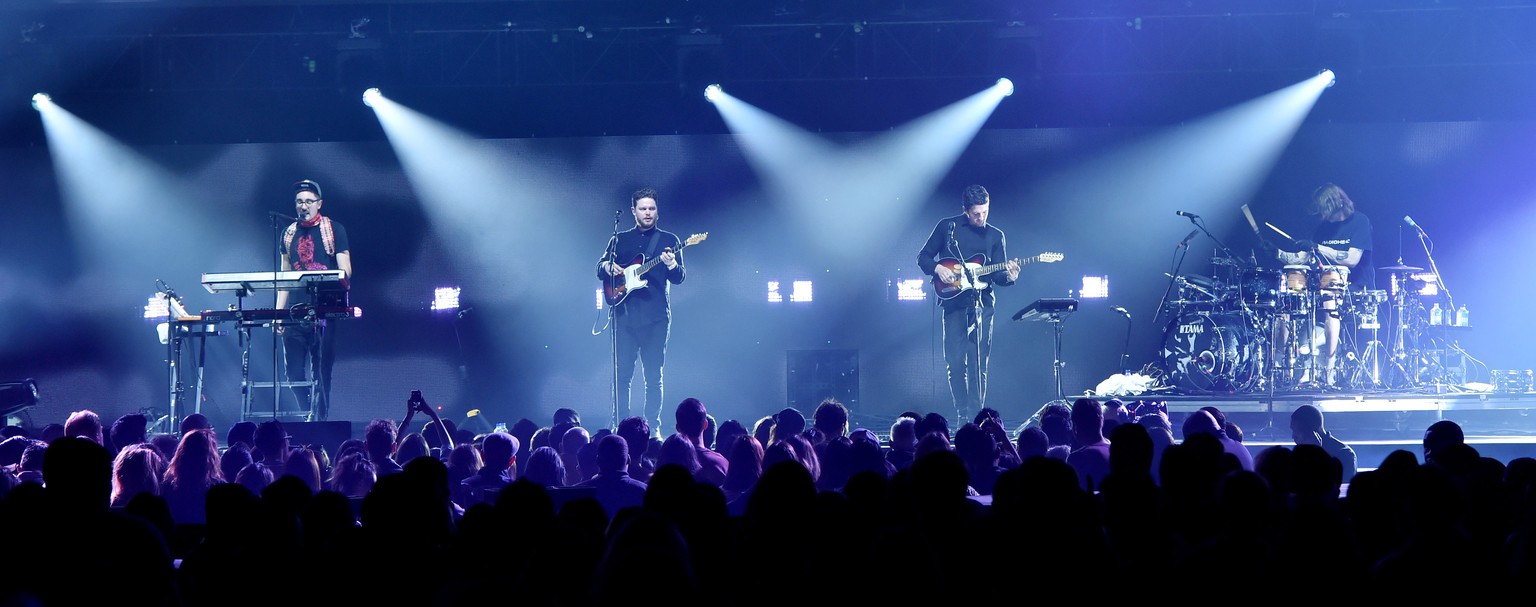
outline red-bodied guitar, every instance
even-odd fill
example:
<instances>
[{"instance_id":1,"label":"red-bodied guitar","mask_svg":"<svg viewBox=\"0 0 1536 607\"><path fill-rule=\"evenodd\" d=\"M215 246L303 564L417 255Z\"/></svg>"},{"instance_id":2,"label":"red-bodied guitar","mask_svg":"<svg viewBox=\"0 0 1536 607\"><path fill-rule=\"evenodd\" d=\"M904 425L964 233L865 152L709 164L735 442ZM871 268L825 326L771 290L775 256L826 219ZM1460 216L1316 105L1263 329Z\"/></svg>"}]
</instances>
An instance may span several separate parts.
<instances>
[{"instance_id":1,"label":"red-bodied guitar","mask_svg":"<svg viewBox=\"0 0 1536 607\"><path fill-rule=\"evenodd\" d=\"M643 255L637 255L631 263L623 268L622 274L606 277L604 287L604 296L607 303L610 307L619 305L632 291L647 287L648 281L642 276L661 261L660 255L646 262ZM707 239L709 232L692 234L673 253L679 253L686 247L700 243Z\"/></svg>"},{"instance_id":2,"label":"red-bodied guitar","mask_svg":"<svg viewBox=\"0 0 1536 607\"><path fill-rule=\"evenodd\" d=\"M987 281L975 280L992 273L1005 270L1009 261L987 264L984 255L977 255L962 264L960 260L953 258L945 258L938 261L938 265L949 268L955 274L955 280L948 282L942 281L938 276L934 276L932 281L936 296L941 300L949 300L971 289L983 290L991 286ZM1033 263L1052 263L1061 261L1064 257L1061 253L1047 252L1035 256L1010 260L1021 265Z\"/></svg>"}]
</instances>

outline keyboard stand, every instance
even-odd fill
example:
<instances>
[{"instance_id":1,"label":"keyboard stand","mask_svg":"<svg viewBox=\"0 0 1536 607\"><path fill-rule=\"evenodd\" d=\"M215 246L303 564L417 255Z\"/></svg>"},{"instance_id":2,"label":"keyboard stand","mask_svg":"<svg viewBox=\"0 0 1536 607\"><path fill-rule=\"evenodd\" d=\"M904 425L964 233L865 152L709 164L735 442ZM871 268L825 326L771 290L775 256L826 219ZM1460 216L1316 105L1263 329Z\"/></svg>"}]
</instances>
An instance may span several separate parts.
<instances>
[{"instance_id":1,"label":"keyboard stand","mask_svg":"<svg viewBox=\"0 0 1536 607\"><path fill-rule=\"evenodd\" d=\"M300 421L314 421L315 402L319 395L319 380L312 377L305 380L284 380L286 365L280 366L278 348L284 347L282 341L274 332L278 321L250 321L238 323L242 344L242 379L241 383L242 403L241 420L286 419ZM250 351L251 347L250 330L256 327L270 328L274 330L273 349L273 381L252 381L250 377ZM309 387L309 403L302 403L304 408L286 411L280 409L281 388ZM258 389L274 389L271 409L257 411L254 407L254 392ZM293 327L305 326L307 322L289 323ZM312 376L312 368L306 364L306 376Z\"/></svg>"}]
</instances>

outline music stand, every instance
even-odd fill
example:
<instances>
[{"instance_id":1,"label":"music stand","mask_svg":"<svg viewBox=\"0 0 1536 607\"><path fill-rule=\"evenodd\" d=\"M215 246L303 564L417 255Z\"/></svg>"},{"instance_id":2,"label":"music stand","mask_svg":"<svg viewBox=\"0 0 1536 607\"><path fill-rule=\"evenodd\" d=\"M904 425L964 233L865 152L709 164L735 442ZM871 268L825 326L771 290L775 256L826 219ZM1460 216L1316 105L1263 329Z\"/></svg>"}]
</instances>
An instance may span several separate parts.
<instances>
[{"instance_id":1,"label":"music stand","mask_svg":"<svg viewBox=\"0 0 1536 607\"><path fill-rule=\"evenodd\" d=\"M1062 370L1064 363L1061 358L1063 322L1069 315L1077 310L1080 301L1074 298L1041 298L1022 309L1011 318L1016 321L1023 320L1048 322L1052 324L1054 341L1053 360L1053 374L1059 400L1065 400L1062 376Z\"/></svg>"}]
</instances>

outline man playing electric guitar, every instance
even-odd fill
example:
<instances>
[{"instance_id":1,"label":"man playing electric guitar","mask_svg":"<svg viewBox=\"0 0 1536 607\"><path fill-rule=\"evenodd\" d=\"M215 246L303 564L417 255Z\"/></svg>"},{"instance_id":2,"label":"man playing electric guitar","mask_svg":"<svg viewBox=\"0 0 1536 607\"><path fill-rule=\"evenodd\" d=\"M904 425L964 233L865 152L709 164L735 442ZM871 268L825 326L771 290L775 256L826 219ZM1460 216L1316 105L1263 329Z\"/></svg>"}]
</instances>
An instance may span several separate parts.
<instances>
[{"instance_id":1,"label":"man playing electric guitar","mask_svg":"<svg viewBox=\"0 0 1536 607\"><path fill-rule=\"evenodd\" d=\"M645 393L644 414L654 428L662 428L661 417L663 406L663 369L670 327L669 285L682 283L686 275L681 252L683 245L677 235L658 228L657 192L651 188L644 188L632 193L631 210L635 220L635 227L614 235L597 265L597 277L608 286L616 343L615 406L619 419L629 416L630 387L637 356L644 369ZM624 270L633 260L658 261L642 275L647 285L643 288L622 290L622 296L616 296L614 284L625 285Z\"/></svg>"},{"instance_id":2,"label":"man playing electric guitar","mask_svg":"<svg viewBox=\"0 0 1536 607\"><path fill-rule=\"evenodd\" d=\"M972 414L985 406L986 370L992 339L995 297L991 288L964 288L952 296L936 298L943 311L944 354L948 380L954 405L961 423L970 421ZM955 270L970 271L966 266L939 264L940 259L963 260L979 256L984 259L1007 260L1005 235L1000 229L987 223L990 203L989 191L979 185L970 185L964 191L962 197L963 214L942 219L935 227L918 254L918 265L927 274L936 278L936 284L957 284L963 276L966 285L976 285L978 279L999 287L1014 284L1020 272L1018 260L1002 262L1004 266L986 276L964 276Z\"/></svg>"}]
</instances>

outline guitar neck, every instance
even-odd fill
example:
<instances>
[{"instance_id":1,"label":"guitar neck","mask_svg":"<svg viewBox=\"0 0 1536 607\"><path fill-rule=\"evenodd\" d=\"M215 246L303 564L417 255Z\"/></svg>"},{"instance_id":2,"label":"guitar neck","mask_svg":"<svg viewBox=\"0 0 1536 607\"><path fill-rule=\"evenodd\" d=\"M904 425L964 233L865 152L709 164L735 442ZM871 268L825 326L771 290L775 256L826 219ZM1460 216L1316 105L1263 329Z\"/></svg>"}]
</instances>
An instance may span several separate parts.
<instances>
[{"instance_id":1,"label":"guitar neck","mask_svg":"<svg viewBox=\"0 0 1536 607\"><path fill-rule=\"evenodd\" d=\"M1040 261L1044 258L1041 256L1035 256L1026 258L1018 258L1011 260L983 266L976 269L974 273L978 276L989 274L1001 270L1005 269L1010 262L1016 262L1022 265Z\"/></svg>"}]
</instances>

